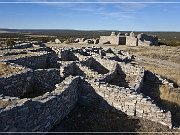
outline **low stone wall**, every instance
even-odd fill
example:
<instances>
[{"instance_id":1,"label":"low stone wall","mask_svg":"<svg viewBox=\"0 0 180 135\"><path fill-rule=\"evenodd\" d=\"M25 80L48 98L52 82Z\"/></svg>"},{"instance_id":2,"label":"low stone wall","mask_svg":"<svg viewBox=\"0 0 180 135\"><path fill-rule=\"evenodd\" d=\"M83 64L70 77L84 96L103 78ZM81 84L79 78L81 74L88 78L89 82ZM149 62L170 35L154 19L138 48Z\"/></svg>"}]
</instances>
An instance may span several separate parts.
<instances>
[{"instance_id":1,"label":"low stone wall","mask_svg":"<svg viewBox=\"0 0 180 135\"><path fill-rule=\"evenodd\" d=\"M149 72L151 71L146 71L145 73L145 77L149 80L158 82L162 84L166 85L171 88L174 88L174 84L169 82L168 80L164 79L159 75L155 73Z\"/></svg>"},{"instance_id":2,"label":"low stone wall","mask_svg":"<svg viewBox=\"0 0 180 135\"><path fill-rule=\"evenodd\" d=\"M48 55L46 54L39 56L32 56L21 58L16 59L12 60L8 60L8 62L14 63L20 65L30 68L34 69L43 68L47 68L47 62L46 62Z\"/></svg>"},{"instance_id":3,"label":"low stone wall","mask_svg":"<svg viewBox=\"0 0 180 135\"><path fill-rule=\"evenodd\" d=\"M143 69L139 70L136 70L133 66L134 70L134 74L133 72L129 72L129 71L133 70L132 69L131 65L127 66L128 65L124 65L125 67L122 66L122 67L118 64L114 65L113 71L112 69L109 73L108 73L101 77L99 80L100 81L108 83L115 77L118 73L122 75L124 74L123 71L124 71L126 75L123 77L126 77L127 76L133 83L128 82L129 87L133 90L139 93L140 93L141 88L143 85L144 71ZM125 80L123 81L127 81L129 80ZM135 78L132 77L136 76L135 77ZM129 73L127 73L128 71Z\"/></svg>"},{"instance_id":4,"label":"low stone wall","mask_svg":"<svg viewBox=\"0 0 180 135\"><path fill-rule=\"evenodd\" d=\"M138 39L138 46L147 46L151 45L151 42L149 41L150 42L146 41L142 41Z\"/></svg>"},{"instance_id":5,"label":"low stone wall","mask_svg":"<svg viewBox=\"0 0 180 135\"><path fill-rule=\"evenodd\" d=\"M96 92L98 94L111 105L115 107L116 109L120 110L128 115L140 117L163 124L163 125L167 125L168 127L172 128L171 119L171 113L169 112L163 112L163 110L159 110L161 109L155 105L157 104L153 104L151 100L142 96L141 94L137 94L131 90L127 88L126 89L121 87L110 85L107 86L107 84L100 84L97 82L90 82L89 80L89 82Z\"/></svg>"},{"instance_id":6,"label":"low stone wall","mask_svg":"<svg viewBox=\"0 0 180 135\"><path fill-rule=\"evenodd\" d=\"M50 130L55 124L63 119L74 107L78 99L78 85L79 77L74 78L70 77L69 77L60 84L56 85L56 89L52 92L50 93L48 92L41 96L31 99L22 99L20 100L18 105L14 106L9 106L4 109L0 109L0 131L16 132L20 131L23 132L28 132L37 131L46 132Z\"/></svg>"},{"instance_id":7,"label":"low stone wall","mask_svg":"<svg viewBox=\"0 0 180 135\"><path fill-rule=\"evenodd\" d=\"M7 48L9 49L21 49L30 48L34 46L30 43L23 43L21 44L17 44L10 47Z\"/></svg>"},{"instance_id":8,"label":"low stone wall","mask_svg":"<svg viewBox=\"0 0 180 135\"><path fill-rule=\"evenodd\" d=\"M126 64L123 62L118 62L113 60L105 59L107 58L102 59L98 56L97 56L93 58L106 68L110 71L114 69L112 68L114 68L116 64L119 64L122 69L126 74L131 75L138 75L139 73L139 72L143 71L143 68L142 68L138 66L133 66L130 64Z\"/></svg>"},{"instance_id":9,"label":"low stone wall","mask_svg":"<svg viewBox=\"0 0 180 135\"><path fill-rule=\"evenodd\" d=\"M78 64L79 69L83 72L78 72L78 70L76 70L76 74L84 77L92 79L90 78L97 78L103 75L99 74L97 74L99 73L95 71L91 71L93 70L89 68L89 67L81 65L82 64Z\"/></svg>"},{"instance_id":10,"label":"low stone wall","mask_svg":"<svg viewBox=\"0 0 180 135\"><path fill-rule=\"evenodd\" d=\"M28 56L20 58L13 59L9 59L5 60L4 61L17 64L20 65L33 69L49 68L52 68L57 67L57 62L58 58L55 53L51 52L52 53L42 52L40 53L34 52L34 55L32 56Z\"/></svg>"},{"instance_id":11,"label":"low stone wall","mask_svg":"<svg viewBox=\"0 0 180 135\"><path fill-rule=\"evenodd\" d=\"M34 71L33 78L33 89L37 91L44 92L50 91L54 89L55 88L55 84L60 83L61 80L60 71L59 69L38 69Z\"/></svg>"},{"instance_id":12,"label":"low stone wall","mask_svg":"<svg viewBox=\"0 0 180 135\"><path fill-rule=\"evenodd\" d=\"M71 75L74 75L75 73L75 68L76 66L75 62L69 61L71 62L62 62L60 68L60 73L62 77L67 77Z\"/></svg>"},{"instance_id":13,"label":"low stone wall","mask_svg":"<svg viewBox=\"0 0 180 135\"><path fill-rule=\"evenodd\" d=\"M101 76L103 77L99 79L99 81L108 83L117 75L118 65L115 65L114 69L109 72L103 76Z\"/></svg>"},{"instance_id":14,"label":"low stone wall","mask_svg":"<svg viewBox=\"0 0 180 135\"><path fill-rule=\"evenodd\" d=\"M33 83L32 79L33 75L33 71L30 69L25 69L17 73L11 74L7 76L4 76L0 77L0 94L11 96L18 96L18 97L23 95L25 93L32 91L32 83Z\"/></svg>"},{"instance_id":15,"label":"low stone wall","mask_svg":"<svg viewBox=\"0 0 180 135\"><path fill-rule=\"evenodd\" d=\"M61 80L60 74L60 70L58 69L38 69L33 71L33 70L28 69L24 69L24 70L14 74L12 74L8 76L0 77L0 94L2 94L8 96L21 97L25 94L27 93L31 93L35 90L41 92L51 91L54 87L54 85L60 82Z\"/></svg>"},{"instance_id":16,"label":"low stone wall","mask_svg":"<svg viewBox=\"0 0 180 135\"><path fill-rule=\"evenodd\" d=\"M95 90L94 95L103 99L109 104L119 110L120 110L128 115L140 117L157 122L172 127L171 120L171 113L160 109L150 98L144 97L140 94L141 86L143 85L144 73L144 69L138 66L134 66L123 62L119 62L108 58L113 56L115 52L109 53L113 50L101 51L107 54L107 57L103 57L99 52L102 48L94 48L90 49L88 48L84 50L80 49L70 49L68 53L63 54L66 61L58 61L60 68L58 69L35 69L38 68L44 63L46 67L56 66L57 60L57 55L61 50L57 52L52 51L43 53L37 57L46 56L41 62L30 60L28 66L32 68L33 66L33 70L28 69L21 71L21 74L16 74L9 76L0 78L0 86L2 86L1 91L6 92L8 96L0 95L0 98L5 105L0 106L0 131L49 131L54 125L62 120L74 107L77 101L82 102L86 100L86 97L82 97L84 93L91 95L91 93L87 93ZM71 58L66 59L65 57L69 52L73 54L73 56L80 56L78 61L69 61ZM34 94L35 90L43 93L28 96L28 91L29 92ZM154 75L150 74L146 76L152 79L157 79ZM158 79L161 79L163 84L168 81L158 77ZM81 79L78 77L71 77L77 75L82 77ZM14 97L7 97L10 96L19 96L21 98ZM86 51L85 56L81 55ZM24 98L26 97L36 97L34 98ZM127 85L123 85L124 81ZM23 96L27 92L27 96ZM27 64L29 59L27 58Z\"/></svg>"},{"instance_id":17,"label":"low stone wall","mask_svg":"<svg viewBox=\"0 0 180 135\"><path fill-rule=\"evenodd\" d=\"M57 54L53 51L51 51L50 53L49 51L46 61L48 68L59 68L59 66L57 62L58 60L59 59Z\"/></svg>"},{"instance_id":18,"label":"low stone wall","mask_svg":"<svg viewBox=\"0 0 180 135\"><path fill-rule=\"evenodd\" d=\"M142 33L138 35L137 36L138 40L143 42L147 44L145 45L158 45L158 38L154 36L148 35ZM138 47L140 45L138 42ZM142 44L141 43L141 45L142 45Z\"/></svg>"},{"instance_id":19,"label":"low stone wall","mask_svg":"<svg viewBox=\"0 0 180 135\"><path fill-rule=\"evenodd\" d=\"M75 53L75 56L79 58L79 61L83 61L91 57L92 56L85 56L78 53Z\"/></svg>"},{"instance_id":20,"label":"low stone wall","mask_svg":"<svg viewBox=\"0 0 180 135\"><path fill-rule=\"evenodd\" d=\"M71 75L75 76L79 76L91 78L97 78L101 75L97 73L99 72L92 71L89 67L81 65L82 64L74 62L70 62L64 63L63 61L63 64L60 68L60 72L62 73L60 73L62 77L67 77Z\"/></svg>"},{"instance_id":21,"label":"low stone wall","mask_svg":"<svg viewBox=\"0 0 180 135\"><path fill-rule=\"evenodd\" d=\"M79 59L73 54L74 53L70 50L64 50L66 49L60 51L59 50L58 55L61 61L75 61Z\"/></svg>"}]
</instances>

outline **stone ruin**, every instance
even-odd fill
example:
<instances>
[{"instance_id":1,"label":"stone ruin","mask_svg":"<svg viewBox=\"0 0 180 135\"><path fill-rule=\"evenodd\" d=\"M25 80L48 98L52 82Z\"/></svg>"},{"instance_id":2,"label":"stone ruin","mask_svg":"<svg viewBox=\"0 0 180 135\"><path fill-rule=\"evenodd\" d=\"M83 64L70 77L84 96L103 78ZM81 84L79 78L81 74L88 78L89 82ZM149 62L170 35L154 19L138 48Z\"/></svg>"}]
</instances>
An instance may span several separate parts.
<instances>
[{"instance_id":1,"label":"stone ruin","mask_svg":"<svg viewBox=\"0 0 180 135\"><path fill-rule=\"evenodd\" d=\"M34 49L30 48L26 50L19 50L13 49L10 53L4 52L0 61L7 64L11 65L12 67L22 69L15 73L0 76L0 131L7 131L11 132L24 131L34 132L37 131L46 132L68 115L75 106L77 102L82 102L86 103L87 98L90 94L93 98L93 99L98 98L102 99L112 106L128 115L150 120L166 125L170 128L172 127L171 118L171 112L163 110L159 107L148 97L144 97L141 91L145 74L144 69L136 65L133 65L129 62L134 58L128 53L123 51L119 51L108 48L95 47L71 48L43 47ZM16 54L19 57L15 57Z\"/></svg>"},{"instance_id":2,"label":"stone ruin","mask_svg":"<svg viewBox=\"0 0 180 135\"><path fill-rule=\"evenodd\" d=\"M57 44L61 44L61 41L59 39L55 39L55 43Z\"/></svg>"},{"instance_id":3,"label":"stone ruin","mask_svg":"<svg viewBox=\"0 0 180 135\"><path fill-rule=\"evenodd\" d=\"M143 33L139 34L136 37L135 34L133 32L129 33L124 33L126 34L120 33L119 32L116 36L116 33L115 32L112 32L110 36L100 36L100 38L95 38L97 39L93 38L92 39L82 38L78 38L74 40L75 43L84 44L108 44L119 45L136 46L147 46L156 45L157 47L158 43L158 38L156 36L152 36L144 34Z\"/></svg>"},{"instance_id":4,"label":"stone ruin","mask_svg":"<svg viewBox=\"0 0 180 135\"><path fill-rule=\"evenodd\" d=\"M132 31L129 35L128 33L125 34L119 33L117 36L115 32L112 32L110 36L100 36L99 44L109 44L120 45L137 46L145 46L158 45L158 38L156 36L152 36L148 35L142 33L137 35L136 37Z\"/></svg>"},{"instance_id":5,"label":"stone ruin","mask_svg":"<svg viewBox=\"0 0 180 135\"><path fill-rule=\"evenodd\" d=\"M99 38L94 38L90 39L86 38L77 38L73 41L76 43L81 44L98 44L99 42Z\"/></svg>"}]
</instances>

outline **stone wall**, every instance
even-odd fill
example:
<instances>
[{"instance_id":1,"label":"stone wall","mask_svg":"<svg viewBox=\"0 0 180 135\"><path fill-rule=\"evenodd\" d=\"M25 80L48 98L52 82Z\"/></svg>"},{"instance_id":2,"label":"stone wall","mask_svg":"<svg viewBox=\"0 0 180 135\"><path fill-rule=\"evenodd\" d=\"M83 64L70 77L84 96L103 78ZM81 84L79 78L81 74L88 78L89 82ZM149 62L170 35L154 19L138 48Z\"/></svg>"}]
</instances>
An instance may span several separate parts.
<instances>
[{"instance_id":1,"label":"stone wall","mask_svg":"<svg viewBox=\"0 0 180 135\"><path fill-rule=\"evenodd\" d=\"M136 68L130 65L129 66L125 65L122 65L116 64L111 71L100 78L99 81L108 83L118 74L120 74L122 77L122 83L123 81L128 83L128 87L132 89L134 91L140 93L140 91L143 85L144 74L144 70L139 68L136 69ZM129 82L130 79L133 82Z\"/></svg>"},{"instance_id":2,"label":"stone wall","mask_svg":"<svg viewBox=\"0 0 180 135\"><path fill-rule=\"evenodd\" d=\"M18 105L14 106L9 106L4 109L0 109L0 131L18 132L19 131L23 132L28 132L37 131L46 132L50 130L55 124L63 119L74 107L78 99L78 86L77 84L79 80L79 76L75 78L69 77L60 84L56 85L56 89L54 91L50 93L48 92L41 96L31 99L22 99L20 100Z\"/></svg>"},{"instance_id":3,"label":"stone wall","mask_svg":"<svg viewBox=\"0 0 180 135\"><path fill-rule=\"evenodd\" d=\"M50 91L54 88L55 84L59 83L61 80L60 74L60 70L58 69L40 69L34 70L26 69L16 73L12 74L8 76L0 77L0 94L2 94L8 96L21 97L28 93L31 93L35 91L38 92L38 91L41 93L45 92Z\"/></svg>"},{"instance_id":4,"label":"stone wall","mask_svg":"<svg viewBox=\"0 0 180 135\"><path fill-rule=\"evenodd\" d=\"M102 75L95 71L91 71L93 70L89 68L89 67L81 65L82 64L78 64L79 70L76 69L76 74L82 76L86 78L91 78L89 79L94 78L98 78L98 77Z\"/></svg>"},{"instance_id":5,"label":"stone wall","mask_svg":"<svg viewBox=\"0 0 180 135\"><path fill-rule=\"evenodd\" d=\"M37 91L40 91L41 93L44 92L51 91L55 88L55 84L60 83L61 79L62 81L60 74L60 70L58 69L36 69L38 70L34 70L33 79L33 89Z\"/></svg>"},{"instance_id":6,"label":"stone wall","mask_svg":"<svg viewBox=\"0 0 180 135\"><path fill-rule=\"evenodd\" d=\"M138 46L149 46L151 43L147 41L142 41L138 39Z\"/></svg>"},{"instance_id":7,"label":"stone wall","mask_svg":"<svg viewBox=\"0 0 180 135\"><path fill-rule=\"evenodd\" d=\"M110 42L108 37L110 36L100 36L99 44L104 44L108 42Z\"/></svg>"},{"instance_id":8,"label":"stone wall","mask_svg":"<svg viewBox=\"0 0 180 135\"><path fill-rule=\"evenodd\" d=\"M145 77L149 80L153 81L166 85L170 88L175 88L173 83L170 82L166 79L164 79L159 75L155 73L149 72L151 71L146 71L145 73Z\"/></svg>"},{"instance_id":9,"label":"stone wall","mask_svg":"<svg viewBox=\"0 0 180 135\"><path fill-rule=\"evenodd\" d=\"M51 51L50 53L49 51L46 61L48 68L59 68L59 66L57 62L59 59L58 55L53 51Z\"/></svg>"},{"instance_id":10,"label":"stone wall","mask_svg":"<svg viewBox=\"0 0 180 135\"><path fill-rule=\"evenodd\" d=\"M71 75L75 76L79 76L91 78L98 78L100 74L97 74L99 73L95 71L91 71L93 70L89 68L89 67L81 65L80 63L72 62L65 63L63 62L64 63L60 68L61 76L63 77L67 77Z\"/></svg>"},{"instance_id":11,"label":"stone wall","mask_svg":"<svg viewBox=\"0 0 180 135\"><path fill-rule=\"evenodd\" d=\"M8 62L14 63L20 65L30 68L34 69L43 68L47 68L47 63L46 61L48 56L46 53L45 55L37 56L31 56L22 58L18 58L13 60L8 60Z\"/></svg>"},{"instance_id":12,"label":"stone wall","mask_svg":"<svg viewBox=\"0 0 180 135\"><path fill-rule=\"evenodd\" d=\"M54 125L62 120L74 107L77 101L84 102L86 103L86 97L82 97L85 92L91 95L89 87L96 92L93 94L105 100L108 104L125 113L128 115L140 117L157 122L172 127L171 120L171 113L160 109L150 98L144 97L139 93L143 84L144 74L144 69L138 66L116 61L118 60L109 60L118 53L109 49L104 51L100 48L74 48L68 49L62 49L48 53L44 53L46 61L43 59L39 64L45 63L47 67L56 66L57 58L57 54L64 57L60 57L62 61L57 61L61 68L41 69L35 69L39 68L38 61L30 61L29 67L33 67L33 70L27 69L23 70L19 73L0 78L1 93L6 92L7 96L1 95L0 98L4 102L10 103L6 106L0 106L0 131L49 131ZM156 79L153 74L149 74L145 75L151 79ZM128 85L121 85L121 81L125 81L127 81ZM123 54L123 55L127 56L130 55L123 52L118 52L119 55ZM165 80L161 78L163 84L169 81ZM9 97L8 96L18 96L20 98ZM77 76L77 75L83 77L73 77L70 75ZM29 97L29 93L35 95ZM37 92L41 93L38 95L34 94ZM100 55L104 53L107 55ZM79 59L73 59L77 57ZM120 82L116 82L117 79ZM82 83L86 81L88 83Z\"/></svg>"},{"instance_id":13,"label":"stone wall","mask_svg":"<svg viewBox=\"0 0 180 135\"><path fill-rule=\"evenodd\" d=\"M79 62L83 65L84 65L97 72L100 74L105 74L109 72L109 70L103 66L100 62L96 61L97 60L92 57L90 57L90 58L84 61Z\"/></svg>"},{"instance_id":14,"label":"stone wall","mask_svg":"<svg viewBox=\"0 0 180 135\"><path fill-rule=\"evenodd\" d=\"M149 99L145 97L144 97L140 94L138 94L127 88L126 89L121 87L105 84L100 84L97 82L93 82L89 81L89 82L96 92L98 94L112 106L113 106L117 109L120 110L128 115L140 117L163 124L164 125L166 125L171 128L172 127L171 120L171 113L169 112L164 112L155 104Z\"/></svg>"},{"instance_id":15,"label":"stone wall","mask_svg":"<svg viewBox=\"0 0 180 135\"><path fill-rule=\"evenodd\" d=\"M117 44L118 46L119 42L119 37L117 36L100 36L99 44L103 44L109 42L111 43L109 44L115 44L116 45Z\"/></svg>"},{"instance_id":16,"label":"stone wall","mask_svg":"<svg viewBox=\"0 0 180 135\"><path fill-rule=\"evenodd\" d=\"M157 37L148 35L142 33L138 35L137 34L137 38L141 41L149 45L158 45L158 38ZM140 45L139 43L138 45Z\"/></svg>"},{"instance_id":17,"label":"stone wall","mask_svg":"<svg viewBox=\"0 0 180 135\"><path fill-rule=\"evenodd\" d=\"M138 39L134 37L128 36L126 38L126 45L131 46L138 46Z\"/></svg>"},{"instance_id":18,"label":"stone wall","mask_svg":"<svg viewBox=\"0 0 180 135\"><path fill-rule=\"evenodd\" d=\"M75 62L62 62L60 68L60 73L62 77L67 77L71 75L75 75L76 70L75 69L76 65Z\"/></svg>"},{"instance_id":19,"label":"stone wall","mask_svg":"<svg viewBox=\"0 0 180 135\"><path fill-rule=\"evenodd\" d=\"M51 53L44 52L40 53L34 52L34 53L38 55L30 56L22 57L14 59L4 60L4 61L17 64L20 65L30 68L34 69L49 68L57 67L57 62L58 56L57 58L56 54L51 52Z\"/></svg>"},{"instance_id":20,"label":"stone wall","mask_svg":"<svg viewBox=\"0 0 180 135\"><path fill-rule=\"evenodd\" d=\"M0 94L11 96L18 96L18 97L23 95L25 93L32 91L32 83L33 83L32 79L33 75L33 71L30 69L25 69L17 73L11 74L7 76L4 76L0 77Z\"/></svg>"},{"instance_id":21,"label":"stone wall","mask_svg":"<svg viewBox=\"0 0 180 135\"><path fill-rule=\"evenodd\" d=\"M99 81L109 83L117 74L118 67L117 66L119 65L115 65L114 69L109 72L103 76L103 77L99 79Z\"/></svg>"},{"instance_id":22,"label":"stone wall","mask_svg":"<svg viewBox=\"0 0 180 135\"><path fill-rule=\"evenodd\" d=\"M58 55L61 61L74 61L79 59L74 55L72 51L68 50L62 50L58 52Z\"/></svg>"},{"instance_id":23,"label":"stone wall","mask_svg":"<svg viewBox=\"0 0 180 135\"><path fill-rule=\"evenodd\" d=\"M137 35L137 38L133 32L129 33L131 34L126 34L124 35L120 34L116 35L113 31L112 34L109 36L100 36L99 44L110 44L121 45L136 46L145 46L154 45L158 45L158 38L156 36L152 36L141 33L142 34Z\"/></svg>"},{"instance_id":24,"label":"stone wall","mask_svg":"<svg viewBox=\"0 0 180 135\"><path fill-rule=\"evenodd\" d=\"M123 62L118 62L113 60L105 59L107 58L102 59L98 56L97 56L93 58L97 61L107 69L110 71L113 70L113 69L117 63L118 64L122 67L122 70L127 74L132 74L137 75L141 70L142 72L142 68L138 66L133 66L130 64L126 64Z\"/></svg>"},{"instance_id":25,"label":"stone wall","mask_svg":"<svg viewBox=\"0 0 180 135\"><path fill-rule=\"evenodd\" d=\"M34 46L30 43L23 43L21 44L17 44L10 47L7 48L9 49L21 49L30 48Z\"/></svg>"}]
</instances>

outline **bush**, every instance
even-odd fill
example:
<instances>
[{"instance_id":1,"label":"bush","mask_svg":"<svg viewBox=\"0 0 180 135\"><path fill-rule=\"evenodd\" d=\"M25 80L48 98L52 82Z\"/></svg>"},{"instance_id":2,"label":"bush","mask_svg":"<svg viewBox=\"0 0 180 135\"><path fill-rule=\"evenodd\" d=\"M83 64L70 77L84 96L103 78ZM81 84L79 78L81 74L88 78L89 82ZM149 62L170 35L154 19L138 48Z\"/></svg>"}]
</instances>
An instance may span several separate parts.
<instances>
[{"instance_id":1,"label":"bush","mask_svg":"<svg viewBox=\"0 0 180 135\"><path fill-rule=\"evenodd\" d=\"M15 44L15 40L13 39L8 39L6 42L7 46L11 46Z\"/></svg>"},{"instance_id":2,"label":"bush","mask_svg":"<svg viewBox=\"0 0 180 135\"><path fill-rule=\"evenodd\" d=\"M74 38L70 38L66 39L63 43L67 44L74 43Z\"/></svg>"}]
</instances>

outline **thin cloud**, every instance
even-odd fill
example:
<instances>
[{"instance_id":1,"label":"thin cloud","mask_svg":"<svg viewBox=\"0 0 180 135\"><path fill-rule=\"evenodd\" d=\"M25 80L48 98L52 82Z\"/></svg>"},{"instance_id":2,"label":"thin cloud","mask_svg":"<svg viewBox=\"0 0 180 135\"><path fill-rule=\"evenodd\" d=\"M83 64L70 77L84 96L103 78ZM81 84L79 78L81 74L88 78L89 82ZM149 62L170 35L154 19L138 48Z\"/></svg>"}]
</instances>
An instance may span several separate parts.
<instances>
[{"instance_id":1,"label":"thin cloud","mask_svg":"<svg viewBox=\"0 0 180 135\"><path fill-rule=\"evenodd\" d=\"M142 9L146 8L149 4L143 3L124 4L114 3L109 4L105 3L92 4L82 3L75 3L77 4L71 3L67 3L69 4L63 3L43 3L39 5L46 5L53 6L57 8L66 9L69 11L72 11L72 15L74 10L75 11L76 11L83 14L87 12L92 13L90 14L105 16L103 17L109 18L124 19L131 19L136 15L134 14ZM79 2L87 2L87 0L50 0L17 0L15 1L32 2L72 2L70 1ZM129 2L132 0L93 0L95 2ZM156 0L143 0L146 2L154 1ZM93 1L92 0L88 0L91 1Z\"/></svg>"}]
</instances>

